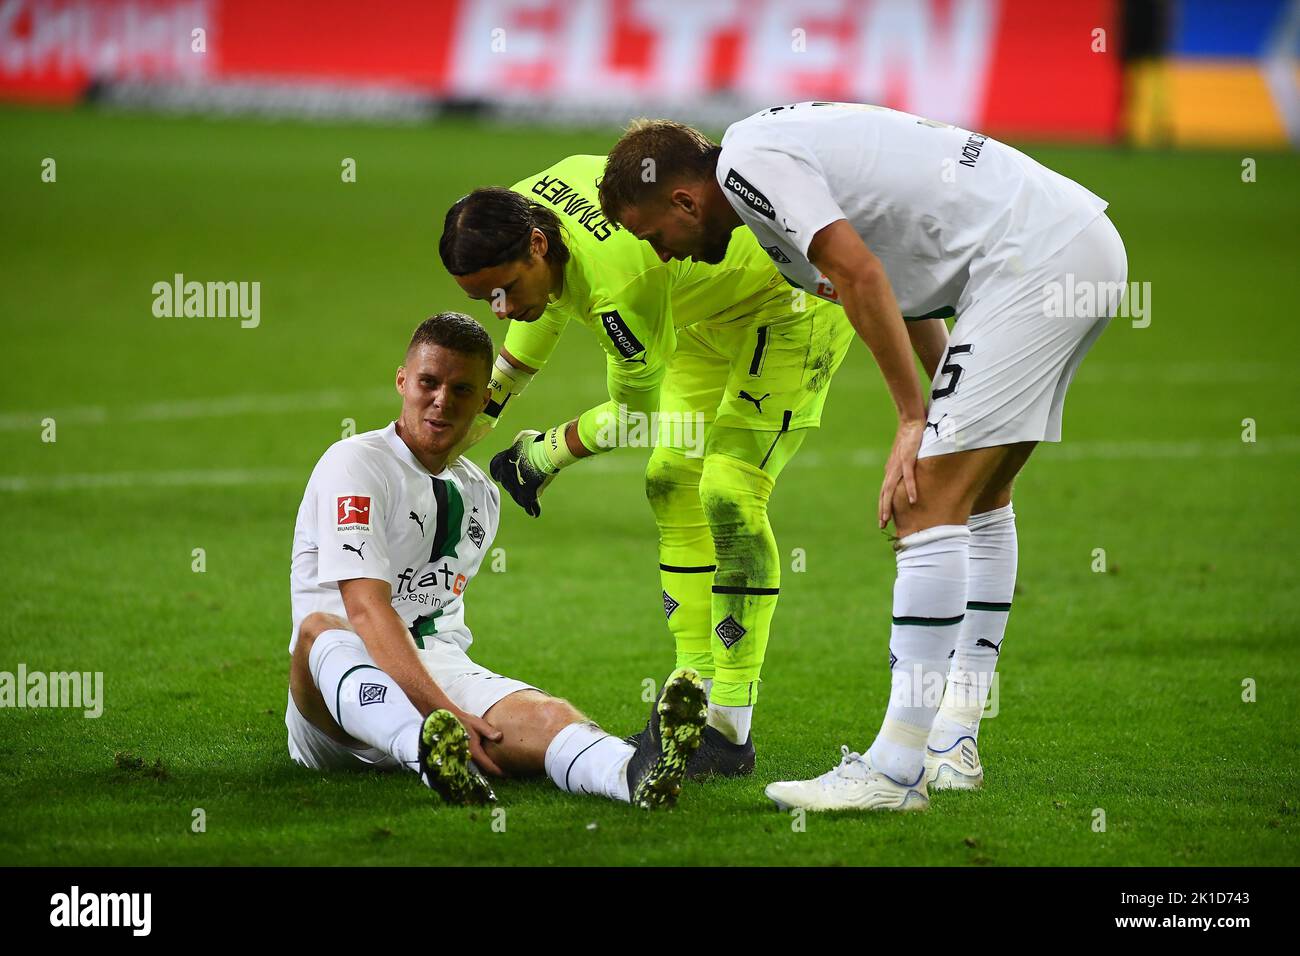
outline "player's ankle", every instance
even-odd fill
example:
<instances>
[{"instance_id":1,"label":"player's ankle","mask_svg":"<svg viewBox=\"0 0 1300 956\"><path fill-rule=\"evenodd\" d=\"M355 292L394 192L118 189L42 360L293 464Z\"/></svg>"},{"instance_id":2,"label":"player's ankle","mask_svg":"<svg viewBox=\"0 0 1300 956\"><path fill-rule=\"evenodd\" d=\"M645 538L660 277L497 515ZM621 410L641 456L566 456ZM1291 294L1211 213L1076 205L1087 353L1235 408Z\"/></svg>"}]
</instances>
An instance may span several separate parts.
<instances>
[{"instance_id":1,"label":"player's ankle","mask_svg":"<svg viewBox=\"0 0 1300 956\"><path fill-rule=\"evenodd\" d=\"M976 739L978 734L978 714L973 724L967 722L958 715L942 710L937 714L929 735L928 748L939 753L951 749L962 738Z\"/></svg>"},{"instance_id":2,"label":"player's ankle","mask_svg":"<svg viewBox=\"0 0 1300 956\"><path fill-rule=\"evenodd\" d=\"M717 704L711 701L709 705L707 723L734 744L743 744L749 739L752 723L753 705L730 706Z\"/></svg>"}]
</instances>

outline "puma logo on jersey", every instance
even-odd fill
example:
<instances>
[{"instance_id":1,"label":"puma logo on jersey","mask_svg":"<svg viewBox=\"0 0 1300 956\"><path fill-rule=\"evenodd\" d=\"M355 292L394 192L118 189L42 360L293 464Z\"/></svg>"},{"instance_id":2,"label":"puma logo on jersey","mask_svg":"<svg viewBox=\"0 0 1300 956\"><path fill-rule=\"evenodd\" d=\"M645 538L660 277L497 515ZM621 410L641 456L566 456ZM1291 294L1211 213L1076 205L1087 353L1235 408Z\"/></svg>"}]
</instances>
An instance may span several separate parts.
<instances>
[{"instance_id":1,"label":"puma logo on jersey","mask_svg":"<svg viewBox=\"0 0 1300 956\"><path fill-rule=\"evenodd\" d=\"M363 561L364 559L363 549L366 542L362 541L360 545L355 547L344 543L342 546L345 551L354 551Z\"/></svg>"},{"instance_id":2,"label":"puma logo on jersey","mask_svg":"<svg viewBox=\"0 0 1300 956\"><path fill-rule=\"evenodd\" d=\"M945 413L937 422L931 422L927 421L924 428L933 428L937 440L941 438L939 427L942 422L948 417L948 413Z\"/></svg>"},{"instance_id":3,"label":"puma logo on jersey","mask_svg":"<svg viewBox=\"0 0 1300 956\"><path fill-rule=\"evenodd\" d=\"M976 641L976 647L985 647L993 649L996 654L1000 654L1000 644L995 644L987 639L981 638Z\"/></svg>"},{"instance_id":4,"label":"puma logo on jersey","mask_svg":"<svg viewBox=\"0 0 1300 956\"><path fill-rule=\"evenodd\" d=\"M756 398L744 390L740 390L737 395L741 399L749 401L755 404L758 413L762 414L761 402L770 396L770 393L765 393L762 397Z\"/></svg>"},{"instance_id":5,"label":"puma logo on jersey","mask_svg":"<svg viewBox=\"0 0 1300 956\"><path fill-rule=\"evenodd\" d=\"M423 524L423 520L414 511L410 511L409 515L409 519L415 521L420 528L422 536L426 533Z\"/></svg>"}]
</instances>

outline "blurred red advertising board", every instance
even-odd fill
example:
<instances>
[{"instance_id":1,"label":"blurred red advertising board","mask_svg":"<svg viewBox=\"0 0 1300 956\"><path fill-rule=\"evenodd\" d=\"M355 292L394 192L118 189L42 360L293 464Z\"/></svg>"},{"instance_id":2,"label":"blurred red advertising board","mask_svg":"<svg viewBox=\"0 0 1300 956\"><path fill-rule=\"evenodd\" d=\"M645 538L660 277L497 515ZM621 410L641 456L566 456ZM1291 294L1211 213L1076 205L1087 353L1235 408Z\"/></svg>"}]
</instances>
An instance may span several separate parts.
<instances>
[{"instance_id":1,"label":"blurred red advertising board","mask_svg":"<svg viewBox=\"0 0 1300 956\"><path fill-rule=\"evenodd\" d=\"M736 116L769 105L812 98L872 102L999 135L1106 140L1117 132L1121 78L1116 0L1073 0L1065 5L1022 0L391 0L374 6L343 0L0 0L0 98L58 103L76 101L94 82L138 82L199 86L234 82L389 89L424 94L431 100L462 100L625 112L689 110L706 102L733 108Z\"/></svg>"}]
</instances>

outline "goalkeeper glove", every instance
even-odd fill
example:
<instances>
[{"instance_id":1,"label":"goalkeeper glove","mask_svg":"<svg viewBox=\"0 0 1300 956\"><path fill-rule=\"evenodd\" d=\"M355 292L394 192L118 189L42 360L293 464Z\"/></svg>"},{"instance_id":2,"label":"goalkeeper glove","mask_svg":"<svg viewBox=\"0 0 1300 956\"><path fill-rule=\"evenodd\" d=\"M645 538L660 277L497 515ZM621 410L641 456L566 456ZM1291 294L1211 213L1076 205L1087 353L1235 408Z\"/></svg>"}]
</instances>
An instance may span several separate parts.
<instances>
[{"instance_id":1,"label":"goalkeeper glove","mask_svg":"<svg viewBox=\"0 0 1300 956\"><path fill-rule=\"evenodd\" d=\"M540 517L539 497L562 468L579 460L568 448L566 435L569 423L564 423L547 430L545 434L532 430L524 430L517 434L511 447L500 452L491 459L490 474L530 516Z\"/></svg>"},{"instance_id":2,"label":"goalkeeper glove","mask_svg":"<svg viewBox=\"0 0 1300 956\"><path fill-rule=\"evenodd\" d=\"M542 438L542 434L534 430L523 430L517 434L511 446L493 456L489 468L491 476L505 489L512 499L532 517L540 517L540 505L538 499L558 471L545 472L537 468L529 459L528 446Z\"/></svg>"}]
</instances>

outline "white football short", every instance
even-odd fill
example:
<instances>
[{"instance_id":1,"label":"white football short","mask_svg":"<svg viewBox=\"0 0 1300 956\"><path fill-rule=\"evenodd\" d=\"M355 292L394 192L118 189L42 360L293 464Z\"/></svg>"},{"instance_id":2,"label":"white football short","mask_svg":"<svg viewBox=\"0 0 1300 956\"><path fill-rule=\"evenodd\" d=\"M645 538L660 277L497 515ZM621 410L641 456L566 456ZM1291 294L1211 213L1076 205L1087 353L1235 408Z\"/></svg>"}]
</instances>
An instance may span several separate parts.
<instances>
[{"instance_id":1,"label":"white football short","mask_svg":"<svg viewBox=\"0 0 1300 956\"><path fill-rule=\"evenodd\" d=\"M520 690L537 690L534 686L515 679L499 675L473 662L461 647L448 641L433 639L427 641L427 648L416 650L423 664L438 685L458 708L480 718L501 699ZM369 767L384 769L398 768L398 762L383 751L370 747L351 748L332 739L301 715L290 693L285 718L290 756L299 764L317 770Z\"/></svg>"},{"instance_id":2,"label":"white football short","mask_svg":"<svg viewBox=\"0 0 1300 956\"><path fill-rule=\"evenodd\" d=\"M1007 265L978 286L956 322L935 381L919 458L971 449L1032 441L1060 442L1065 394L1080 363L1118 309L1127 278L1127 259L1121 238L1104 212L1050 259L1013 276Z\"/></svg>"}]
</instances>

